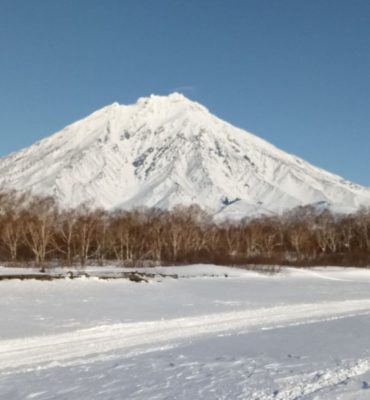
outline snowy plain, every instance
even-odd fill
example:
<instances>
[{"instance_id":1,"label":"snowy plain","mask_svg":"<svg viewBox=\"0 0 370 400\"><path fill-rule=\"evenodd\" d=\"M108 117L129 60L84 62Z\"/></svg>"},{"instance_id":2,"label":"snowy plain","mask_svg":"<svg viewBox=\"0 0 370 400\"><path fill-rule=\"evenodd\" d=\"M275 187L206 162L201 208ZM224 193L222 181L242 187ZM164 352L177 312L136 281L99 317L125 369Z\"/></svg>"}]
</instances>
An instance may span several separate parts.
<instances>
[{"instance_id":1,"label":"snowy plain","mask_svg":"<svg viewBox=\"0 0 370 400\"><path fill-rule=\"evenodd\" d=\"M211 266L195 265L182 267L158 267L150 272L177 274L179 279L159 276L146 283L134 283L124 279L102 280L95 278L65 279L52 281L14 280L0 281L0 399L74 400L127 399L143 400L152 399L236 399L267 400L370 399L370 270L333 268L296 269L287 268L274 275L266 275L239 269ZM0 274L10 273L8 268L0 268ZM89 273L97 272L96 268L88 268Z\"/></svg>"}]
</instances>

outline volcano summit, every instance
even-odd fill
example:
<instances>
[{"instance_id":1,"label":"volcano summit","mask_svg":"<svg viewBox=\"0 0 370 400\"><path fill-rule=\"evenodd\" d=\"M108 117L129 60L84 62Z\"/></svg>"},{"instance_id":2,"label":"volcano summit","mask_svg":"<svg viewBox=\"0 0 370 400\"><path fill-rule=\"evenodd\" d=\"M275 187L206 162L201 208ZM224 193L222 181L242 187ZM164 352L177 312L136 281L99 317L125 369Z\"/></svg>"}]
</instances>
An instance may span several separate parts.
<instances>
[{"instance_id":1,"label":"volcano summit","mask_svg":"<svg viewBox=\"0 0 370 400\"><path fill-rule=\"evenodd\" d=\"M168 209L180 204L185 205L197 204L207 211L220 217L238 218L247 216L276 213L302 205L318 205L342 212L356 211L361 205L370 206L370 189L349 182L340 177L313 166L297 157L286 153L258 137L241 129L237 128L213 115L203 106L190 100L177 92L167 96L152 96L140 99L133 105L112 104L97 111L87 117L68 126L59 132L25 149L0 159L0 189L5 190L13 189L21 191L28 190L35 194L53 196L61 207L75 207L83 203L107 209L130 209L142 206Z\"/></svg>"}]
</instances>

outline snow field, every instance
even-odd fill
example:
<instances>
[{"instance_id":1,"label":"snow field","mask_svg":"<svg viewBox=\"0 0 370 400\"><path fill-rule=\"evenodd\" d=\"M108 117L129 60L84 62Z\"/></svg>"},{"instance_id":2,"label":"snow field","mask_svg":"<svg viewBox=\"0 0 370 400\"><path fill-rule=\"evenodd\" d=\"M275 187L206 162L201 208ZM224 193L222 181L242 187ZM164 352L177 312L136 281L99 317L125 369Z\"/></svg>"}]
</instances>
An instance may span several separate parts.
<instances>
[{"instance_id":1,"label":"snow field","mask_svg":"<svg viewBox=\"0 0 370 400\"><path fill-rule=\"evenodd\" d=\"M0 315L0 399L80 399L236 399L267 400L370 399L370 348L367 341L370 328L370 271L338 268L305 270L285 269L279 275L267 276L235 269L233 277L225 278L223 268L200 266L182 267L181 274L189 278L176 280L166 278L146 284L136 284L122 280L104 281L93 279L64 280L50 282L28 281L1 282ZM220 278L201 277L210 267Z\"/></svg>"}]
</instances>

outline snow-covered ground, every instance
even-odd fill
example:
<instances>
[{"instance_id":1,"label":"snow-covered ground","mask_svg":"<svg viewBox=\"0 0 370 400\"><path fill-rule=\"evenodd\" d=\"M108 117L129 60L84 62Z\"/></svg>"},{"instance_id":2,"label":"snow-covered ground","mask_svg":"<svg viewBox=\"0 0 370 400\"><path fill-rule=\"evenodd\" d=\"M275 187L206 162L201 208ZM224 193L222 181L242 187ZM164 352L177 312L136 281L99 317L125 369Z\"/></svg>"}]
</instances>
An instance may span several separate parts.
<instances>
[{"instance_id":1,"label":"snow-covered ground","mask_svg":"<svg viewBox=\"0 0 370 400\"><path fill-rule=\"evenodd\" d=\"M245 399L250 400L287 399L370 399L370 270L332 268L328 269L317 268L308 270L286 269L275 275L264 275L237 269L201 265L189 267L155 268L156 273L177 273L181 279L157 277L146 283L134 283L124 279L100 280L96 278L66 279L47 282L34 280L0 281L0 399L74 400L101 399L154 399ZM0 274L12 271L3 267ZM98 270L89 268L90 273Z\"/></svg>"}]
</instances>

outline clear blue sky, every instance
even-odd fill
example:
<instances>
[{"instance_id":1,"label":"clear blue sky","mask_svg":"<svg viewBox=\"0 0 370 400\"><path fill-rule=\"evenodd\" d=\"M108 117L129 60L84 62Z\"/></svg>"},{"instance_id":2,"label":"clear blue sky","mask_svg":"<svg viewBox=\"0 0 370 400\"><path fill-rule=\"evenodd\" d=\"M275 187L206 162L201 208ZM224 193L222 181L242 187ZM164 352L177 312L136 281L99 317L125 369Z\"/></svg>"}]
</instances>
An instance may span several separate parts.
<instances>
[{"instance_id":1,"label":"clear blue sky","mask_svg":"<svg viewBox=\"0 0 370 400\"><path fill-rule=\"evenodd\" d=\"M315 164L362 184L370 185L370 0L32 0L0 0L0 155L22 148L111 102L131 103L151 93L164 94L177 90L207 106L215 114L268 140L285 150L298 155Z\"/></svg>"}]
</instances>

